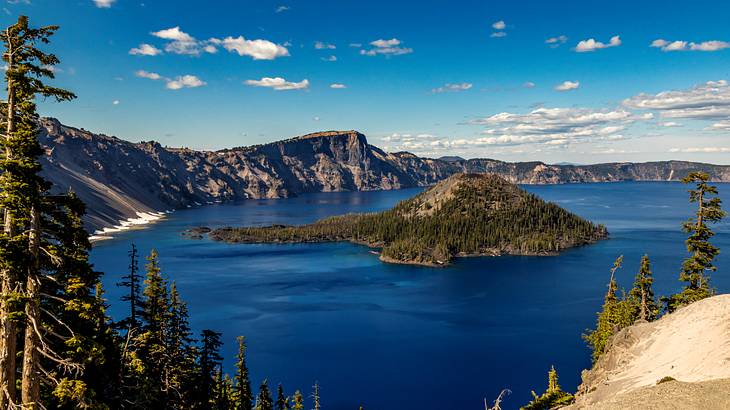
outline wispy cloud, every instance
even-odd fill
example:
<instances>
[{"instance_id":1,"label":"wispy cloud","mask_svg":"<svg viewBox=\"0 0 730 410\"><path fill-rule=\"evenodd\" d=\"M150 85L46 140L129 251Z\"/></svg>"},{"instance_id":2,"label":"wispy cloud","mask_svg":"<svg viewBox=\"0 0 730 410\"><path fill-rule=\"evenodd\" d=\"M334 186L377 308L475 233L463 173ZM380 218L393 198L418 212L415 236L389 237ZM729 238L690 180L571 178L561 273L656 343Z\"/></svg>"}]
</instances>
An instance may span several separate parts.
<instances>
[{"instance_id":1,"label":"wispy cloud","mask_svg":"<svg viewBox=\"0 0 730 410\"><path fill-rule=\"evenodd\" d=\"M564 35L549 38L544 42L547 44L552 48L556 48L560 46L561 45L566 43L568 39L568 37Z\"/></svg>"},{"instance_id":2,"label":"wispy cloud","mask_svg":"<svg viewBox=\"0 0 730 410\"><path fill-rule=\"evenodd\" d=\"M413 49L405 47L402 47L402 41L396 38L393 38L388 40L382 39L376 40L369 43L373 48L360 50L360 55L374 56L378 55L395 56L413 53Z\"/></svg>"},{"instance_id":3,"label":"wispy cloud","mask_svg":"<svg viewBox=\"0 0 730 410\"><path fill-rule=\"evenodd\" d=\"M620 46L622 43L620 37L617 35L612 37L608 43L603 43L592 38L585 40L580 41L575 48L575 52L592 52L597 50L602 49Z\"/></svg>"},{"instance_id":4,"label":"wispy cloud","mask_svg":"<svg viewBox=\"0 0 730 410\"><path fill-rule=\"evenodd\" d=\"M506 37L507 33L503 30L505 30L507 26L505 22L502 20L500 20L495 22L490 26L495 30L490 36L492 38L499 38Z\"/></svg>"},{"instance_id":5,"label":"wispy cloud","mask_svg":"<svg viewBox=\"0 0 730 410\"><path fill-rule=\"evenodd\" d=\"M528 81L524 83L523 82L522 87L527 88L533 88L537 85L534 82Z\"/></svg>"},{"instance_id":6,"label":"wispy cloud","mask_svg":"<svg viewBox=\"0 0 730 410\"><path fill-rule=\"evenodd\" d=\"M668 152L675 153L719 153L730 152L730 147L690 147L688 148L671 148Z\"/></svg>"},{"instance_id":7,"label":"wispy cloud","mask_svg":"<svg viewBox=\"0 0 730 410\"><path fill-rule=\"evenodd\" d=\"M332 89L344 89L348 87L344 84L340 83L333 83L328 86Z\"/></svg>"},{"instance_id":8,"label":"wispy cloud","mask_svg":"<svg viewBox=\"0 0 730 410\"><path fill-rule=\"evenodd\" d=\"M101 8L111 8L111 6L117 1L115 0L93 0L94 3L96 7ZM29 1L26 3L30 3Z\"/></svg>"},{"instance_id":9,"label":"wispy cloud","mask_svg":"<svg viewBox=\"0 0 730 410\"><path fill-rule=\"evenodd\" d=\"M152 56L160 55L163 51L159 49L154 46L149 44L144 43L136 47L129 50L129 54L133 55Z\"/></svg>"},{"instance_id":10,"label":"wispy cloud","mask_svg":"<svg viewBox=\"0 0 730 410\"><path fill-rule=\"evenodd\" d=\"M484 137L477 139L475 143L485 145L499 145L538 144L559 145L585 140L615 140L621 136L620 132L624 131L627 126L637 121L650 119L652 115L636 115L627 110L619 108L608 110L597 110L585 108L540 108L525 114L519 114L504 112L469 122L478 125L484 125L488 127L483 133Z\"/></svg>"},{"instance_id":11,"label":"wispy cloud","mask_svg":"<svg viewBox=\"0 0 730 410\"><path fill-rule=\"evenodd\" d=\"M244 84L251 86L271 88L278 91L289 90L298 90L307 89L310 83L308 79L305 79L299 82L292 82L288 81L283 78L279 77L264 77L259 80L246 80Z\"/></svg>"},{"instance_id":12,"label":"wispy cloud","mask_svg":"<svg viewBox=\"0 0 730 410\"><path fill-rule=\"evenodd\" d=\"M322 56L321 60L329 62L334 62L338 60L336 56L334 55L329 55L331 56L323 57Z\"/></svg>"},{"instance_id":13,"label":"wispy cloud","mask_svg":"<svg viewBox=\"0 0 730 410\"><path fill-rule=\"evenodd\" d=\"M474 85L471 83L464 82L462 83L448 83L443 86L436 88L432 89L433 93L456 92L465 91L471 89Z\"/></svg>"},{"instance_id":14,"label":"wispy cloud","mask_svg":"<svg viewBox=\"0 0 730 410\"><path fill-rule=\"evenodd\" d=\"M284 5L280 5L275 9L275 13L281 13L287 11L289 11L291 8L288 6Z\"/></svg>"},{"instance_id":15,"label":"wispy cloud","mask_svg":"<svg viewBox=\"0 0 730 410\"><path fill-rule=\"evenodd\" d=\"M204 86L206 83L194 75L187 75L177 76L173 78L164 77L157 73L153 72L149 72L142 70L134 72L137 77L144 78L156 81L164 81L167 89L174 90L178 90L184 88L195 88Z\"/></svg>"},{"instance_id":16,"label":"wispy cloud","mask_svg":"<svg viewBox=\"0 0 730 410\"><path fill-rule=\"evenodd\" d=\"M629 108L657 111L662 118L676 119L680 118L693 119L725 120L730 117L730 84L725 80L707 82L688 89L680 90L666 91L655 94L649 94L643 93L624 100L623 105Z\"/></svg>"},{"instance_id":17,"label":"wispy cloud","mask_svg":"<svg viewBox=\"0 0 730 410\"><path fill-rule=\"evenodd\" d=\"M327 43L320 41L316 41L314 44L315 49L321 50L326 49L336 49L336 46L333 44Z\"/></svg>"},{"instance_id":18,"label":"wispy cloud","mask_svg":"<svg viewBox=\"0 0 730 410\"><path fill-rule=\"evenodd\" d=\"M578 89L580 85L580 81L564 81L564 82L555 86L554 89L557 91L561 91L561 92L573 90Z\"/></svg>"},{"instance_id":19,"label":"wispy cloud","mask_svg":"<svg viewBox=\"0 0 730 410\"><path fill-rule=\"evenodd\" d=\"M702 42L698 43L678 40L676 41L669 41L662 39L656 39L650 45L650 47L659 48L664 52L681 51L699 51L712 52L730 48L730 42L715 40Z\"/></svg>"}]
</instances>

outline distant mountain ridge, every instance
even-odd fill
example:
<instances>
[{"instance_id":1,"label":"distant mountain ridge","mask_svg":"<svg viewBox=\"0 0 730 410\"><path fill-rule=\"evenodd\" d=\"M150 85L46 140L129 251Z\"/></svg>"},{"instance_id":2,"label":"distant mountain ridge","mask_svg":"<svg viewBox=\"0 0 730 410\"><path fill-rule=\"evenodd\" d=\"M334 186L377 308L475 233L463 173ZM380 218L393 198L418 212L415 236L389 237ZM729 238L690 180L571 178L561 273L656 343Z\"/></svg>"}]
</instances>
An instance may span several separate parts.
<instances>
[{"instance_id":1,"label":"distant mountain ridge","mask_svg":"<svg viewBox=\"0 0 730 410\"><path fill-rule=\"evenodd\" d=\"M549 165L539 162L510 163L491 159L469 159L450 157L446 160L422 158L407 152L388 153L368 143L364 135L356 131L336 131L320 132L266 144L213 151L198 151L185 148L167 148L155 142L132 143L121 139L67 126L52 118L40 120L41 142L47 153L42 159L43 173L58 191L74 190L88 206L87 226L90 230L116 225L119 220L136 217L138 213L175 209L215 202L255 198L284 198L308 192L387 190L432 185L456 173L496 173L512 183L525 184L543 184L626 181L677 181L691 171L700 170L708 172L714 181L730 182L730 166L674 161L639 163L613 163L581 166Z\"/></svg>"}]
</instances>

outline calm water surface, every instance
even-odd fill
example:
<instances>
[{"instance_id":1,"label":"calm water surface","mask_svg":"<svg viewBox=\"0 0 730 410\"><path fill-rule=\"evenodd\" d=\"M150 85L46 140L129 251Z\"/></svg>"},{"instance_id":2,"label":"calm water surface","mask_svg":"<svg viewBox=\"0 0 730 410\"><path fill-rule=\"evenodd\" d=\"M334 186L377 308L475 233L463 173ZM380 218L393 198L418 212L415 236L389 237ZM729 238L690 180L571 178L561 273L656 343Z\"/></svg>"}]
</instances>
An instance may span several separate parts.
<instances>
[{"instance_id":1,"label":"calm water surface","mask_svg":"<svg viewBox=\"0 0 730 410\"><path fill-rule=\"evenodd\" d=\"M357 409L361 403L368 410L425 409L462 410L483 408L483 397L493 399L503 387L512 389L504 408L517 408L531 398L529 390L544 391L548 367L555 364L563 387L573 391L580 380L580 370L590 365L589 352L579 336L592 324L602 299L612 262L619 254L625 254L625 268L617 274L622 285L629 287L642 254L648 253L653 261L656 294L667 294L678 290L677 272L685 253L680 225L692 211L687 203L686 186L676 183L617 183L525 187L530 191L609 228L612 239L550 257L467 258L446 269L383 264L365 248L349 244L259 245L226 244L182 239L180 232L189 227L307 223L328 215L386 209L420 191L416 189L385 192L312 194L286 200L250 201L179 211L148 229L124 233L115 239L96 244L91 256L97 268L105 272L105 285L114 318L124 317L126 306L118 301L121 290L115 286L128 263L126 253L133 242L146 254L154 247L159 250L163 271L176 282L189 306L195 332L208 328L224 332L226 369L231 372L237 334L249 339L249 364L254 382L267 378L273 386L281 382L288 393L297 388L307 392L316 379L320 383L324 409ZM722 292L730 292L730 256L720 255L712 283ZM720 224L714 243L730 254L730 225ZM730 206L730 184L718 184L726 203Z\"/></svg>"}]
</instances>

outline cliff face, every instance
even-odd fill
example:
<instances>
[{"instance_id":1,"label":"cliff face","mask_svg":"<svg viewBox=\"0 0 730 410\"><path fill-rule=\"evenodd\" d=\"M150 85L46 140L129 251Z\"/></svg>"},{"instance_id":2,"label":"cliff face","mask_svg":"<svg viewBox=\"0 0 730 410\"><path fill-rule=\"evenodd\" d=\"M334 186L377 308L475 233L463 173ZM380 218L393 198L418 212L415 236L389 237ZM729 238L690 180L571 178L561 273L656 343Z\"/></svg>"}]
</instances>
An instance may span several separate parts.
<instances>
[{"instance_id":1,"label":"cliff face","mask_svg":"<svg viewBox=\"0 0 730 410\"><path fill-rule=\"evenodd\" d=\"M284 198L306 192L353 191L379 190L431 185L455 173L496 173L513 183L534 184L636 180L678 180L692 170L705 170L716 181L730 181L730 167L674 161L639 164L624 163L583 166L548 165L540 162L510 163L488 159L465 160L460 158L433 159L421 158L407 152L387 153L368 143L364 135L355 131L339 131L321 132L267 144L214 151L202 151L164 147L154 142L131 143L120 139L66 126L54 119L41 119L41 144L46 147L46 156L42 157L43 172L57 191L74 190L88 206L87 226L91 229L115 225L121 219L135 217L137 213L180 208L212 202L253 198Z\"/></svg>"}]
</instances>

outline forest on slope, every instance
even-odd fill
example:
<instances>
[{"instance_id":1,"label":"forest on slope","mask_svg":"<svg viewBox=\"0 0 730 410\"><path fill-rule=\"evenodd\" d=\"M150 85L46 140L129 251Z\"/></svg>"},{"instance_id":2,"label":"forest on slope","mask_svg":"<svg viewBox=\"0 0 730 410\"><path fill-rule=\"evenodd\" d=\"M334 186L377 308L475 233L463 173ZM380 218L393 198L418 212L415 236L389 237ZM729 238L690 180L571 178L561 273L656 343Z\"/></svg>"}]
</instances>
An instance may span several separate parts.
<instances>
[{"instance_id":1,"label":"forest on slope","mask_svg":"<svg viewBox=\"0 0 730 410\"><path fill-rule=\"evenodd\" d=\"M350 241L381 249L381 259L386 262L431 265L447 265L454 257L465 256L512 254L517 255L539 255L552 254L567 248L587 244L606 237L606 227L595 225L551 203L546 202L494 174L456 174L412 198L401 202L389 210L377 213L351 214L326 218L309 225L230 228L217 229L209 233L211 239L237 243L284 243Z\"/></svg>"}]
</instances>

